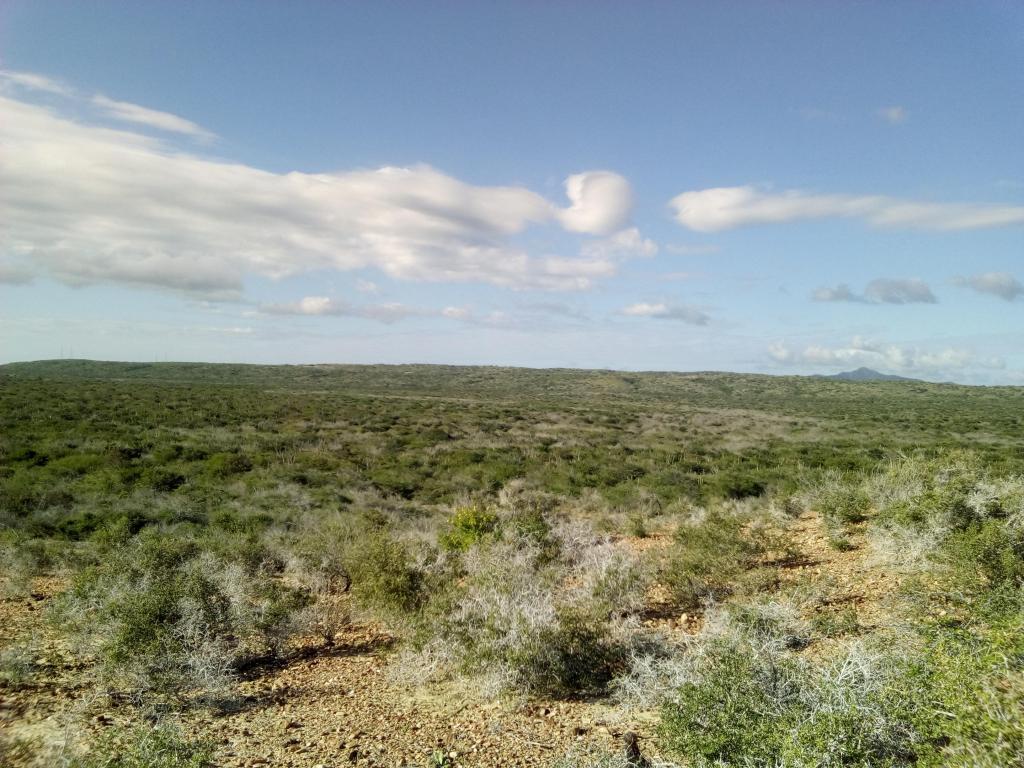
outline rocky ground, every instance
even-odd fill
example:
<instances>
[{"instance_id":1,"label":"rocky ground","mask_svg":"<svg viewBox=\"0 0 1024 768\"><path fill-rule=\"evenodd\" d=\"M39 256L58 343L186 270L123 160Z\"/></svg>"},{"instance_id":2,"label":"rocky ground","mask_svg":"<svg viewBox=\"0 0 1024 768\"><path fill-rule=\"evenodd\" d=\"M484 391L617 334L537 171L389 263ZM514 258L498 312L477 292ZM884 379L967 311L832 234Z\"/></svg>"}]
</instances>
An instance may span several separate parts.
<instances>
[{"instance_id":1,"label":"rocky ground","mask_svg":"<svg viewBox=\"0 0 1024 768\"><path fill-rule=\"evenodd\" d=\"M216 765L238 767L337 768L343 766L426 766L432 755L444 754L451 766L545 766L571 750L600 749L621 752L625 732L637 732L646 754L656 757L655 737L656 712L624 714L603 700L507 702L485 700L472 689L451 684L415 688L397 682L391 668L397 661L393 637L373 625L352 624L328 648L312 641L296 650L290 661L254 670L236 684L234 706L224 709L197 707L180 715L189 735L205 737L216 745ZM31 661L44 672L27 685L0 687L0 723L8 739L19 738L45 746L51 756L77 748L91 735L115 725L137 724L142 716L130 701L120 701L86 686L70 652L48 638L44 617L46 603L62 588L59 581L52 579L34 582L31 597L0 601L0 649L16 638L35 637L36 658ZM855 548L844 552L832 548L818 515L807 513L790 530L804 557L779 568L781 582L812 578L828 585L823 605L852 605L862 627L884 624L884 597L898 586L897 578L871 567L854 535ZM701 617L673 611L655 591L651 596L647 622L668 633L693 634L700 629ZM664 534L625 542L638 550L665 546L671 538Z\"/></svg>"}]
</instances>

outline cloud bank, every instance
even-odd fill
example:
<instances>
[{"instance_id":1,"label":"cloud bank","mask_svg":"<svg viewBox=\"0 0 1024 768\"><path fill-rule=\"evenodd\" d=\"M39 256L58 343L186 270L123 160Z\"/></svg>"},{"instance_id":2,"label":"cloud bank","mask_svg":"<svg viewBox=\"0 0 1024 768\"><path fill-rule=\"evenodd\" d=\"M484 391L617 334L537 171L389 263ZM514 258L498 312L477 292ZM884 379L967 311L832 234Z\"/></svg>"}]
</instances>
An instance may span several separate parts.
<instances>
[{"instance_id":1,"label":"cloud bank","mask_svg":"<svg viewBox=\"0 0 1024 768\"><path fill-rule=\"evenodd\" d=\"M926 375L935 375L972 368L987 368L1000 369L1005 367L1005 361L998 357L982 358L969 349L950 347L934 350L878 342L855 336L848 345L834 346L809 345L800 350L779 342L768 347L768 356L776 362L789 365L809 365L833 367L857 367L864 366L881 370Z\"/></svg>"},{"instance_id":2,"label":"cloud bank","mask_svg":"<svg viewBox=\"0 0 1024 768\"><path fill-rule=\"evenodd\" d=\"M239 297L245 276L281 278L309 271L375 268L401 280L487 283L516 289L581 290L616 272L619 259L655 249L633 229L619 231L627 223L633 202L630 184L611 171L592 171L571 176L564 183L569 204L564 208L521 186L473 186L424 165L321 173L278 173L186 153L143 133L72 121L53 109L10 97L0 88L0 189L0 262L28 263L71 285L105 281L169 288L220 298ZM515 244L515 236L540 224L560 227L570 232L609 238L589 243L579 256L533 255ZM99 97L92 102L111 116L143 126L201 138L208 132L177 116Z\"/></svg>"},{"instance_id":3,"label":"cloud bank","mask_svg":"<svg viewBox=\"0 0 1024 768\"><path fill-rule=\"evenodd\" d=\"M874 227L915 229L934 231L956 231L1018 225L1024 225L1024 206L921 202L883 196L867 196L836 194L817 194L796 190L774 193L763 191L753 186L715 188L684 192L669 201L678 223L696 232L716 232L752 225L775 224L803 220L830 218L846 218L859 219Z\"/></svg>"}]
</instances>

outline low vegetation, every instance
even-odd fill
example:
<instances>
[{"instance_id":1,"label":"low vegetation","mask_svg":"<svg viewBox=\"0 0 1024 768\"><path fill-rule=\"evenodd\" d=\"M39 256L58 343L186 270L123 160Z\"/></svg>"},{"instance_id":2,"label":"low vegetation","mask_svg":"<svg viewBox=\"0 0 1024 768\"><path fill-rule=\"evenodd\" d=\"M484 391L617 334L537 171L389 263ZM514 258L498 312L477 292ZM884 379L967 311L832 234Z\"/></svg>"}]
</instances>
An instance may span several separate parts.
<instances>
[{"instance_id":1,"label":"low vegetation","mask_svg":"<svg viewBox=\"0 0 1024 768\"><path fill-rule=\"evenodd\" d=\"M620 712L656 712L658 725L643 744L666 764L697 766L1015 766L1024 761L1024 452L1022 391L904 383L856 383L758 377L491 369L130 365L65 361L0 367L0 588L5 606L30 605L40 583L53 585L42 628L0 635L0 689L22 697L45 696L47 675L60 665L83 698L128 702L151 718L79 734L74 746L55 751L14 732L0 741L0 760L81 766L200 766L212 764L217 748L175 726L176 715L239 708L238 682L311 653L329 653L350 625L380 625L395 639L387 658L390 678L410 687L472 681L474 695L515 707L538 701L600 700ZM565 767L626 765L621 755L583 741L556 762ZM465 761L427 750L423 760ZM58 664L48 643L70 655Z\"/></svg>"}]
</instances>

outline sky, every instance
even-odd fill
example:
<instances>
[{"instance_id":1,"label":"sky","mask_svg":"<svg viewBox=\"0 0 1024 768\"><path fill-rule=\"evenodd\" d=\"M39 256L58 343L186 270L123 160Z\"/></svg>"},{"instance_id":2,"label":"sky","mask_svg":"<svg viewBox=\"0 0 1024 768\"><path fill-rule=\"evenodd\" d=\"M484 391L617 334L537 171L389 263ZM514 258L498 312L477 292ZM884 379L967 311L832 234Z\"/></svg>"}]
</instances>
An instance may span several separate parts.
<instances>
[{"instance_id":1,"label":"sky","mask_svg":"<svg viewBox=\"0 0 1024 768\"><path fill-rule=\"evenodd\" d=\"M827 375L861 366L936 381L1024 385L1024 4L1016 2L372 2L0 2L0 362L56 358L297 363L436 363Z\"/></svg>"}]
</instances>

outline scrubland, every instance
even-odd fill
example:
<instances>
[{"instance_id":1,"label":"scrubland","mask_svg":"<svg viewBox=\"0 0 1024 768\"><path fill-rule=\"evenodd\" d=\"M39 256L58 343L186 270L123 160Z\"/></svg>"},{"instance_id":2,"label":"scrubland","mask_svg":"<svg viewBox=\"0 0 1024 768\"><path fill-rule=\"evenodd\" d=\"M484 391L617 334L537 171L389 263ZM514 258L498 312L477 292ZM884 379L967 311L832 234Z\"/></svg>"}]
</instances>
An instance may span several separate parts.
<instances>
[{"instance_id":1,"label":"scrubland","mask_svg":"<svg viewBox=\"0 0 1024 768\"><path fill-rule=\"evenodd\" d=\"M0 765L195 767L215 765L584 766L1022 766L1024 751L1024 389L749 376L402 366L269 367L55 361L0 366ZM639 733L640 759L623 748L626 733Z\"/></svg>"}]
</instances>

